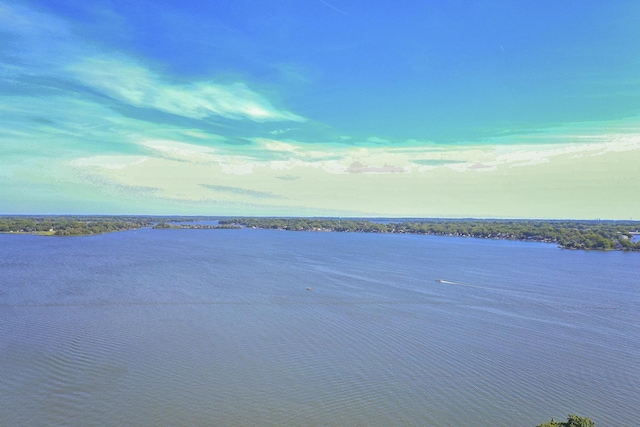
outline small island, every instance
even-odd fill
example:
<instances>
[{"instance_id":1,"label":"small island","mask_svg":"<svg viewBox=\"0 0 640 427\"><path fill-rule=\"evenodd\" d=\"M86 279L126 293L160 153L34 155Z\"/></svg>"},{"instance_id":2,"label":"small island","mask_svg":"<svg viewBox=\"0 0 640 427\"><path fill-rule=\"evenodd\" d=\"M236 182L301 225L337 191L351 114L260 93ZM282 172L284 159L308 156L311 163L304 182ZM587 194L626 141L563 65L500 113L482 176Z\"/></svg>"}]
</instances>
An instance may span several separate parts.
<instances>
[{"instance_id":1,"label":"small island","mask_svg":"<svg viewBox=\"0 0 640 427\"><path fill-rule=\"evenodd\" d=\"M586 220L536 220L442 219L410 219L401 221L388 219L370 219L254 217L227 218L213 217L127 216L0 216L0 232L64 236L90 235L144 228L152 228L158 230L181 229L204 229L208 230L248 228L296 231L415 234L553 243L564 249L640 251L640 221ZM203 224L203 222L218 222L215 224Z\"/></svg>"}]
</instances>

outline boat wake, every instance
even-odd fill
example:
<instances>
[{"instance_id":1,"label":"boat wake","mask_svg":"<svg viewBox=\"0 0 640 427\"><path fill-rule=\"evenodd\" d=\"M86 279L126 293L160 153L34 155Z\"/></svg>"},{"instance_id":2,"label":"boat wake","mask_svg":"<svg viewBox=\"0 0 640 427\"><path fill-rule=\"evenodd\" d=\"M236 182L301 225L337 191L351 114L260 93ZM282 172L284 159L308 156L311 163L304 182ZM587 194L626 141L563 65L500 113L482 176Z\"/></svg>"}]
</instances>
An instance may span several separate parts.
<instances>
[{"instance_id":1,"label":"boat wake","mask_svg":"<svg viewBox=\"0 0 640 427\"><path fill-rule=\"evenodd\" d=\"M495 290L496 289L476 285L458 282L445 280L443 279L436 279L436 282L439 283L458 286L474 288L491 290Z\"/></svg>"},{"instance_id":2,"label":"boat wake","mask_svg":"<svg viewBox=\"0 0 640 427\"><path fill-rule=\"evenodd\" d=\"M465 286L464 284L457 282L444 280L442 279L436 279L436 282L445 284L458 285Z\"/></svg>"}]
</instances>

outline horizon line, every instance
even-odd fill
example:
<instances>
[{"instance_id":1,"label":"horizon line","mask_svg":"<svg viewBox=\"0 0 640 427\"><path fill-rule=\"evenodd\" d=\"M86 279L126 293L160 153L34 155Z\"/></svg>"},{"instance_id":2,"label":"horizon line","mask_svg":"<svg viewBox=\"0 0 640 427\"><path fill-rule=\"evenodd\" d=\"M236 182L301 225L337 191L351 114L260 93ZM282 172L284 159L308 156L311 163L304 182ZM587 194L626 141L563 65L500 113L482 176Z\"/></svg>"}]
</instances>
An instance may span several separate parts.
<instances>
[{"instance_id":1,"label":"horizon line","mask_svg":"<svg viewBox=\"0 0 640 427\"><path fill-rule=\"evenodd\" d=\"M98 217L169 217L192 218L268 218L291 219L386 219L423 220L484 220L507 221L511 220L522 221L585 221L594 222L598 221L607 222L625 221L628 222L640 222L640 219L588 218L570 218L510 217L467 217L427 216L423 217L417 216L382 216L378 215L370 216L328 216L282 215L212 215L182 214L132 214L122 213L118 214L102 213L24 213L18 214L4 213L0 213L0 218L5 217L87 217L91 216Z\"/></svg>"}]
</instances>

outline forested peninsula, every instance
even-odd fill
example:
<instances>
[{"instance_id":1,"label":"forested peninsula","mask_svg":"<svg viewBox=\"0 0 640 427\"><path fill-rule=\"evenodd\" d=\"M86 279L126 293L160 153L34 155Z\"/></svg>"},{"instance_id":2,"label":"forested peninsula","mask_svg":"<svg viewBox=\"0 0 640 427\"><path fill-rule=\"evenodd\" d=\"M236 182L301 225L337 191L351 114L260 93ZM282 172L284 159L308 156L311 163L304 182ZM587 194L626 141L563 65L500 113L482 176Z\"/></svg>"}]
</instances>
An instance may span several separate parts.
<instances>
[{"instance_id":1,"label":"forested peninsula","mask_svg":"<svg viewBox=\"0 0 640 427\"><path fill-rule=\"evenodd\" d=\"M567 249L640 251L640 241L636 241L640 233L640 221L534 220L443 219L415 219L401 220L369 219L252 217L232 218L210 217L128 216L0 216L0 232L68 236L89 235L151 227L155 229L224 229L245 227L252 228L300 231L425 234L430 235L530 241L553 243Z\"/></svg>"},{"instance_id":2,"label":"forested peninsula","mask_svg":"<svg viewBox=\"0 0 640 427\"><path fill-rule=\"evenodd\" d=\"M241 228L237 225L221 225L199 224L200 221L217 221L219 218L205 217L178 217L156 216L73 216L0 216L0 233L14 233L61 236L80 236L138 229L148 227L156 229L174 229L178 228L185 229L218 229Z\"/></svg>"}]
</instances>

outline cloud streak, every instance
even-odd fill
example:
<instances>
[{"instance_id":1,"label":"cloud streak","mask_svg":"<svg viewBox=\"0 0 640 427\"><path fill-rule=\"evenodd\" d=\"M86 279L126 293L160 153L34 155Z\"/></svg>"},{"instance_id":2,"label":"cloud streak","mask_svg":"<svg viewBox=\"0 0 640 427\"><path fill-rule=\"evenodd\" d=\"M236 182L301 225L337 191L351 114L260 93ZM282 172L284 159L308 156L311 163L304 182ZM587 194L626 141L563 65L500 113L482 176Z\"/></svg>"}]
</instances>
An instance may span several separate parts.
<instances>
[{"instance_id":1,"label":"cloud streak","mask_svg":"<svg viewBox=\"0 0 640 427\"><path fill-rule=\"evenodd\" d=\"M241 196L247 196L251 198L266 199L264 198L273 199L278 199L282 197L280 196L269 192L250 190L238 187L218 185L201 184L201 186L210 190L216 193L220 193L231 194Z\"/></svg>"},{"instance_id":2,"label":"cloud streak","mask_svg":"<svg viewBox=\"0 0 640 427\"><path fill-rule=\"evenodd\" d=\"M350 15L337 7L331 4L324 0L319 0L321 3L330 8L336 11L341 14L345 15L346 16L350 16Z\"/></svg>"},{"instance_id":3,"label":"cloud streak","mask_svg":"<svg viewBox=\"0 0 640 427\"><path fill-rule=\"evenodd\" d=\"M35 11L27 7L0 4L0 27L9 35L0 54L0 73L5 81L21 81L25 77L38 79L33 87L39 90L59 88L66 90L69 83L80 85L130 106L155 110L193 119L206 119L212 117L260 122L305 122L305 118L291 112L275 107L267 98L250 88L249 84L240 81L228 84L217 83L214 77L207 79L178 78L158 71L161 62L145 64L132 55L122 54L96 54L97 47L76 36L67 22L55 16Z\"/></svg>"},{"instance_id":4,"label":"cloud streak","mask_svg":"<svg viewBox=\"0 0 640 427\"><path fill-rule=\"evenodd\" d=\"M65 68L77 81L110 97L137 107L148 108L195 119L202 119L214 116L218 116L230 119L247 119L259 122L276 121L287 121L304 122L305 118L286 111L277 109L263 97L252 90L244 83L236 83L225 85L204 81L182 84L172 83L138 63L126 58L110 56L100 56L86 59Z\"/></svg>"}]
</instances>

